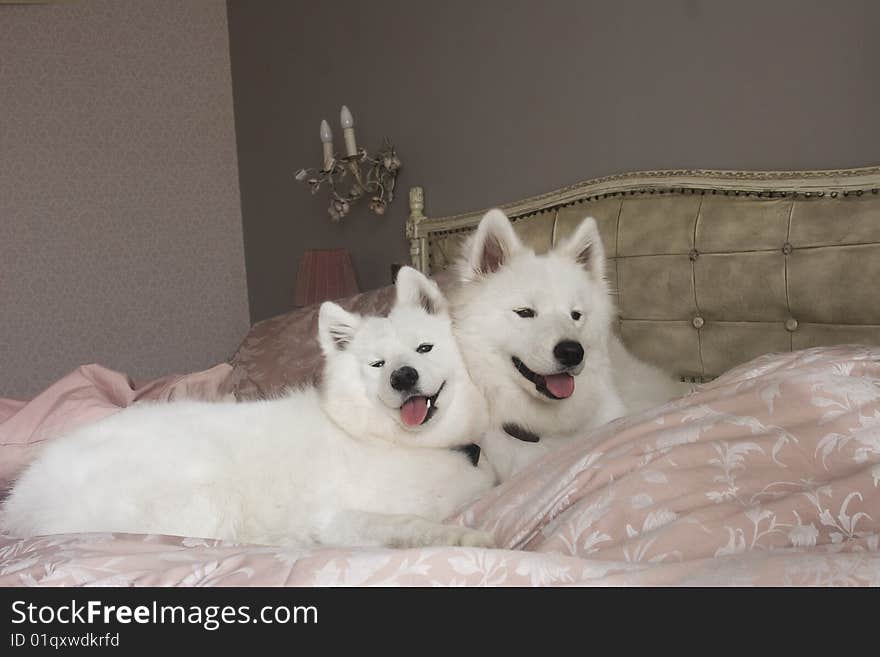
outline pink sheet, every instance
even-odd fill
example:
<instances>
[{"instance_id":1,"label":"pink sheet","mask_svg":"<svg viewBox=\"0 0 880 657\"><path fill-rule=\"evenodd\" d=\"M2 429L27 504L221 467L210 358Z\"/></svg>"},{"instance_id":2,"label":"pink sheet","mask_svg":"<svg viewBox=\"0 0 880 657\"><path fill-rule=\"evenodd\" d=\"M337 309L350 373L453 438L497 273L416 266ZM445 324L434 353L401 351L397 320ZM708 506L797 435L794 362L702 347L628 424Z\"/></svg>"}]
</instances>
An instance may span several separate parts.
<instances>
[{"instance_id":1,"label":"pink sheet","mask_svg":"<svg viewBox=\"0 0 880 657\"><path fill-rule=\"evenodd\" d=\"M491 530L501 549L429 548L407 550L318 548L305 551L179 537L108 534L54 536L20 540L0 537L0 585L802 585L880 585L880 348L845 346L762 357L732 371L679 401L610 423L551 454L460 512L452 521Z\"/></svg>"}]
</instances>

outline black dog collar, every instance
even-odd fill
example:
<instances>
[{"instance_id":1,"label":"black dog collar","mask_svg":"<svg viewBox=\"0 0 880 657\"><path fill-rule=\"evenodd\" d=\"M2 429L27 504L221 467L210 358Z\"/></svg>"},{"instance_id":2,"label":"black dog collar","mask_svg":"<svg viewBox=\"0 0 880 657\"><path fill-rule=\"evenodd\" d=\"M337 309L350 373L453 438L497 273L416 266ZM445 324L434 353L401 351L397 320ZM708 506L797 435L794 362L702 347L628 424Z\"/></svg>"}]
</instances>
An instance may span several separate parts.
<instances>
[{"instance_id":1,"label":"black dog collar","mask_svg":"<svg viewBox=\"0 0 880 657\"><path fill-rule=\"evenodd\" d=\"M539 442L540 438L538 435L526 429L515 423L504 423L502 428L507 434L516 439L521 441L533 443Z\"/></svg>"},{"instance_id":2,"label":"black dog collar","mask_svg":"<svg viewBox=\"0 0 880 657\"><path fill-rule=\"evenodd\" d=\"M479 445L473 443L467 445L454 448L457 451L463 452L469 459L472 465L476 467L479 461L481 450Z\"/></svg>"}]
</instances>

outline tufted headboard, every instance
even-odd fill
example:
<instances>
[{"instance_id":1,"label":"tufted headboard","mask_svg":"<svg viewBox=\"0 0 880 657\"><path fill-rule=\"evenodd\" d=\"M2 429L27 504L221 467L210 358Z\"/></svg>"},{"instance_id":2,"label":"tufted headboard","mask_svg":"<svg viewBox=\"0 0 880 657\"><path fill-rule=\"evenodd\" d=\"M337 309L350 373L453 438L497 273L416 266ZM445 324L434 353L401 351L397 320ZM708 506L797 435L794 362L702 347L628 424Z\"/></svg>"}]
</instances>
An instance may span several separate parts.
<instances>
[{"instance_id":1,"label":"tufted headboard","mask_svg":"<svg viewBox=\"0 0 880 657\"><path fill-rule=\"evenodd\" d=\"M608 277L619 309L618 329L623 341L638 356L690 381L705 381L760 354L842 343L880 344L880 167L844 170L797 172L681 171L635 172L595 179L503 206L523 242L543 252L569 233L586 215L595 217L608 255ZM406 227L414 266L427 274L438 274L456 258L461 244L485 211L431 219L424 215L424 194L421 186L410 189L410 216Z\"/></svg>"}]
</instances>

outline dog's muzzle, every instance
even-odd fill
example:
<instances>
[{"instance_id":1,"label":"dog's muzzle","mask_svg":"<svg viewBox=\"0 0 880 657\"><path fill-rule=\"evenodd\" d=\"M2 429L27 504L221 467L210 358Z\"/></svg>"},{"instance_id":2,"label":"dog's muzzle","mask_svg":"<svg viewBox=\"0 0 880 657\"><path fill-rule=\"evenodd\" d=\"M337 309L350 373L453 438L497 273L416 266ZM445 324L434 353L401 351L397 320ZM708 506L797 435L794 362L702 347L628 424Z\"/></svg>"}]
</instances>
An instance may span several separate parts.
<instances>
[{"instance_id":1,"label":"dog's muzzle","mask_svg":"<svg viewBox=\"0 0 880 657\"><path fill-rule=\"evenodd\" d=\"M557 400L565 399L573 395L575 387L574 375L569 372L564 372L547 375L541 375L528 368L518 357L513 356L512 361L519 373L525 378L535 385L536 390L550 399Z\"/></svg>"}]
</instances>

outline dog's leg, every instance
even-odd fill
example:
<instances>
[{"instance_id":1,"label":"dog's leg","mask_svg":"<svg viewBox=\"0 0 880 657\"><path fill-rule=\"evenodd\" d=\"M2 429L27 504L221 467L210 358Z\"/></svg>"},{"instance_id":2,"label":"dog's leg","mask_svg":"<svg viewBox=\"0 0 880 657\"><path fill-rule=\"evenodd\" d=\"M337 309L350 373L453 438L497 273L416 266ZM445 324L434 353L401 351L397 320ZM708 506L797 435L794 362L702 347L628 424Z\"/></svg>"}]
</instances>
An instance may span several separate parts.
<instances>
[{"instance_id":1,"label":"dog's leg","mask_svg":"<svg viewBox=\"0 0 880 657\"><path fill-rule=\"evenodd\" d=\"M494 541L490 535L481 531L455 525L448 525L428 520L414 515L377 513L353 510L338 512L319 532L317 537L320 543L328 545L363 546L380 546L398 548L421 547L442 545L457 546L494 547Z\"/></svg>"}]
</instances>

